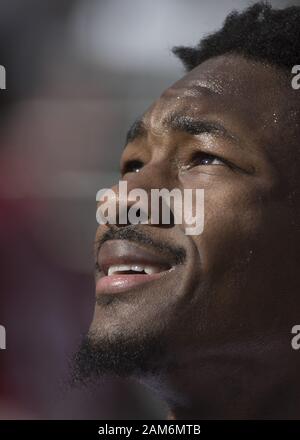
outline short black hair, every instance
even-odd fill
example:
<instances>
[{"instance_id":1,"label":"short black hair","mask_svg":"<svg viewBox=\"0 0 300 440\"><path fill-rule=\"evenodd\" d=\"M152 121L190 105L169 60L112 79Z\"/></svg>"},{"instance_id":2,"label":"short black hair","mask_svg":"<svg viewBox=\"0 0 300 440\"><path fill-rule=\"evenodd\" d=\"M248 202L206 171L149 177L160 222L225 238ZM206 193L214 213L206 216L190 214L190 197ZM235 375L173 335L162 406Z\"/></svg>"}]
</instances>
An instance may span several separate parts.
<instances>
[{"instance_id":1,"label":"short black hair","mask_svg":"<svg viewBox=\"0 0 300 440\"><path fill-rule=\"evenodd\" d=\"M267 2L258 2L241 12L235 10L230 13L226 18L221 29L204 37L196 47L173 47L172 52L181 59L187 71L189 71L208 59L217 56L227 54L237 54L252 59L280 67L291 72L292 67L296 64L300 64L300 7L294 6L288 7L284 9L273 9L271 5Z\"/></svg>"}]
</instances>

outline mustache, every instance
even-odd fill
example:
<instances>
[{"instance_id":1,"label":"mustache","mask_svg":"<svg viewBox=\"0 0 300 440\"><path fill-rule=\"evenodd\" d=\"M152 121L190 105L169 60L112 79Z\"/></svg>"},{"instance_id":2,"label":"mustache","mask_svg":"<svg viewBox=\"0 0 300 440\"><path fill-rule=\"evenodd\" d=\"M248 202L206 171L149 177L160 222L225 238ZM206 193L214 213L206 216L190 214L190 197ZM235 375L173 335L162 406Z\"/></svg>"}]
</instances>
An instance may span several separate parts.
<instances>
[{"instance_id":1,"label":"mustache","mask_svg":"<svg viewBox=\"0 0 300 440\"><path fill-rule=\"evenodd\" d=\"M96 246L96 254L98 254L100 248L105 241L112 240L121 239L130 241L138 244L142 244L151 247L164 254L169 253L171 258L175 264L181 264L185 262L186 256L186 252L184 248L180 246L176 246L172 245L165 241L153 239L153 238L143 231L138 230L135 225L131 225L121 228L110 228L95 242Z\"/></svg>"}]
</instances>

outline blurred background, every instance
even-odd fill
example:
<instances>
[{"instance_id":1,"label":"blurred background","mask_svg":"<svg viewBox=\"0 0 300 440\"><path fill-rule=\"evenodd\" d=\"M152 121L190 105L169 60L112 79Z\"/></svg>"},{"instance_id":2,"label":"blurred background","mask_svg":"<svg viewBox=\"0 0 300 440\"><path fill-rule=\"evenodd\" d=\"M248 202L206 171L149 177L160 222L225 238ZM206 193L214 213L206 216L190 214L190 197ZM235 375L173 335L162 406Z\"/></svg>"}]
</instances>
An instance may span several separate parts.
<instances>
[{"instance_id":1,"label":"blurred background","mask_svg":"<svg viewBox=\"0 0 300 440\"><path fill-rule=\"evenodd\" d=\"M7 350L0 350L0 418L23 419L160 419L166 417L166 408L159 399L142 386L113 379L106 379L94 387L71 389L67 387L69 359L89 325L93 313L94 299L92 246L96 227L95 198L98 189L111 186L118 177L119 159L128 127L164 89L183 74L183 68L170 51L174 45L195 45L203 35L220 27L225 16L232 9L244 9L250 2L238 0L55 0L0 0L0 64L6 67L6 90L0 90L0 322L7 329ZM279 0L270 2L279 8L300 2Z\"/></svg>"}]
</instances>

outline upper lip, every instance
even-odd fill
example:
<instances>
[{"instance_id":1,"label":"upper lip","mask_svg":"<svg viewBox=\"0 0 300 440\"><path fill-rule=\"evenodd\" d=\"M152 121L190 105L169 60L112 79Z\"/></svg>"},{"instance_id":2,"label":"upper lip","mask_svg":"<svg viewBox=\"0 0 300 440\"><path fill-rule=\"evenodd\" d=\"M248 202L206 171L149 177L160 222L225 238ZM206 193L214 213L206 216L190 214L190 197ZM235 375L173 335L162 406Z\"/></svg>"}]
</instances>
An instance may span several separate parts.
<instances>
[{"instance_id":1,"label":"upper lip","mask_svg":"<svg viewBox=\"0 0 300 440\"><path fill-rule=\"evenodd\" d=\"M161 271L170 269L173 265L171 256L164 255L163 253L159 252L155 249L149 249L139 244L123 239L106 240L100 248L98 255L98 264L102 272L106 275L108 274L108 270L110 266L121 265L131 265L148 266L157 268Z\"/></svg>"}]
</instances>

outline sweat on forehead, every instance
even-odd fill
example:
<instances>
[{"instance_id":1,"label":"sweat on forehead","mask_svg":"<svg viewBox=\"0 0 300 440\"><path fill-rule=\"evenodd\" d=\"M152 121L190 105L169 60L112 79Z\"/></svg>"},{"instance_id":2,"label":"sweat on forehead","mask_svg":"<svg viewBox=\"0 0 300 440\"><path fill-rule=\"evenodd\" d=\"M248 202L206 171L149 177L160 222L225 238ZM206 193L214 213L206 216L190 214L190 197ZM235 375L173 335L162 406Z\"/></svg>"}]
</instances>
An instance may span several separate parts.
<instances>
[{"instance_id":1,"label":"sweat on forehead","mask_svg":"<svg viewBox=\"0 0 300 440\"><path fill-rule=\"evenodd\" d=\"M172 85L170 89L195 88L202 87L207 89L207 93L211 92L217 94L233 94L248 91L257 91L257 85L262 84L265 90L276 91L285 87L292 90L291 83L292 75L289 75L283 70L264 62L252 60L236 54L227 54L209 59L193 69Z\"/></svg>"},{"instance_id":2,"label":"sweat on forehead","mask_svg":"<svg viewBox=\"0 0 300 440\"><path fill-rule=\"evenodd\" d=\"M205 113L208 102L211 110L214 106L216 111L232 111L235 107L238 112L251 113L254 124L261 119L265 125L278 124L281 119L286 119L290 112L295 120L295 112L299 105L299 100L286 75L280 70L274 67L236 55L223 55L209 60L198 66L162 93L161 97L151 106L145 114L134 123L128 133L127 142L131 141L138 136L145 135L147 128L156 125L163 125L161 121L170 119L169 113L180 113L187 116L198 112Z\"/></svg>"}]
</instances>

